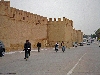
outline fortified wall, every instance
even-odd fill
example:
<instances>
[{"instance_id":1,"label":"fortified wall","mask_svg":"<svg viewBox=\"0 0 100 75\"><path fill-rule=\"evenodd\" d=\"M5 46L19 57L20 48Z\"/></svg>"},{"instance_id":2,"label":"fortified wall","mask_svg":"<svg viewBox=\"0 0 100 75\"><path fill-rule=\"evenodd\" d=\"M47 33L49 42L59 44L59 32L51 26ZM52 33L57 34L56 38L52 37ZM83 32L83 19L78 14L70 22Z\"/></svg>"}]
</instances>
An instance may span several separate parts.
<instances>
[{"instance_id":1,"label":"fortified wall","mask_svg":"<svg viewBox=\"0 0 100 75\"><path fill-rule=\"evenodd\" d=\"M74 42L78 42L78 36L77 29L76 31L74 27L73 32L73 40Z\"/></svg>"},{"instance_id":2,"label":"fortified wall","mask_svg":"<svg viewBox=\"0 0 100 75\"><path fill-rule=\"evenodd\" d=\"M77 41L78 43L82 42L83 38L83 32L80 31L82 30L77 30Z\"/></svg>"},{"instance_id":3,"label":"fortified wall","mask_svg":"<svg viewBox=\"0 0 100 75\"><path fill-rule=\"evenodd\" d=\"M63 21L61 21L61 18L58 18L58 22L56 18L55 17L53 22L52 18L49 18L48 25L48 41L50 45L50 46L54 46L56 42L61 43L63 41L64 41L65 45L68 47L72 46L73 38L73 21L68 19L64 17L63 16Z\"/></svg>"},{"instance_id":4,"label":"fortified wall","mask_svg":"<svg viewBox=\"0 0 100 75\"><path fill-rule=\"evenodd\" d=\"M5 45L7 51L20 50L24 49L23 48L23 46L25 42L25 40L29 39L32 45L32 48L35 48L37 43L37 42L41 42L43 48L44 47L49 46L53 46L54 48L55 43L58 42L59 44L63 41L64 41L66 46L69 47L71 47L74 41L75 42L80 42L78 43L82 42L82 38L83 34L82 34L81 30L77 30L73 29L73 21L68 19L64 17L63 16L63 21L61 21L61 18L58 18L58 22L56 18L55 17L53 22L52 18L47 19L47 17L45 17L35 14L25 11L21 10L11 7L10 6L10 1L6 1L2 0L0 2L0 40L2 40Z\"/></svg>"},{"instance_id":5,"label":"fortified wall","mask_svg":"<svg viewBox=\"0 0 100 75\"><path fill-rule=\"evenodd\" d=\"M11 7L10 6L10 1L0 1L0 41L1 39L4 43L6 47L6 50L18 50L23 49L23 46L25 42L25 40L29 39L32 44L32 48L36 47L36 43L39 42L43 43L42 44L42 46L46 46L47 42L47 17L45 17L35 14L33 14L29 12L21 10Z\"/></svg>"},{"instance_id":6,"label":"fortified wall","mask_svg":"<svg viewBox=\"0 0 100 75\"><path fill-rule=\"evenodd\" d=\"M79 43L83 41L83 32L80 31L82 30L75 30L75 27L73 30L73 42L75 42Z\"/></svg>"}]
</instances>

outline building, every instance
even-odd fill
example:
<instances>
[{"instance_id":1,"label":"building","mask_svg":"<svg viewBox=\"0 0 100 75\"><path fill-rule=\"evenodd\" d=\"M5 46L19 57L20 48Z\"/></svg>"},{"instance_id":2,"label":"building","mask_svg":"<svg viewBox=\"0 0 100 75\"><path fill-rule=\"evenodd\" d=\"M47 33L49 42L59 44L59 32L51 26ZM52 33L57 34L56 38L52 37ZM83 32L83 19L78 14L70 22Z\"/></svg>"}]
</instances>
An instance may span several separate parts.
<instances>
[{"instance_id":1,"label":"building","mask_svg":"<svg viewBox=\"0 0 100 75\"><path fill-rule=\"evenodd\" d=\"M63 16L63 21L61 21L61 17L60 19L59 17L57 22L55 17L53 22L52 19L53 18L49 18L48 24L47 28L48 26L48 41L50 45L50 46L54 46L56 42L61 43L63 40L64 42L67 47L71 47L72 46L73 38L73 21L68 19L64 17Z\"/></svg>"},{"instance_id":2,"label":"building","mask_svg":"<svg viewBox=\"0 0 100 75\"><path fill-rule=\"evenodd\" d=\"M23 49L23 46L25 42L25 40L29 39L32 44L32 48L36 47L37 42L41 42L42 43L42 47L51 46L55 46L53 45L57 42L61 43L61 41L64 41L66 44L66 46L71 47L73 42L76 41L80 42L83 40L81 40L83 35L81 31L73 30L73 21L68 19L64 17L63 16L63 21L61 21L61 17L60 19L59 17L57 22L55 17L53 22L52 19L52 18L47 19L47 17L45 17L35 14L25 11L21 10L11 7L10 6L10 1L6 1L2 0L0 2L0 41L1 39L4 43L6 47L7 52L8 51L19 50ZM75 38L78 40L75 40L74 41L74 36L78 36L76 37ZM74 31L76 31L75 35L74 32Z\"/></svg>"}]
</instances>

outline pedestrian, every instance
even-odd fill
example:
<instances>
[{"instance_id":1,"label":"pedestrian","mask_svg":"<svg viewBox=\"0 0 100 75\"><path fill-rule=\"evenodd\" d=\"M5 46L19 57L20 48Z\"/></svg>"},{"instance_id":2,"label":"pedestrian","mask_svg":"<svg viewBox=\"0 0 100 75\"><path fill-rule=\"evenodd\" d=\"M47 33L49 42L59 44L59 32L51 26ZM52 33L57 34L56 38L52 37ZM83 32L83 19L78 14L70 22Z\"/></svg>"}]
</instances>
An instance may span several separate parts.
<instances>
[{"instance_id":1,"label":"pedestrian","mask_svg":"<svg viewBox=\"0 0 100 75\"><path fill-rule=\"evenodd\" d=\"M0 47L0 56L1 58L3 56L2 51L3 53L3 49L1 45Z\"/></svg>"},{"instance_id":2,"label":"pedestrian","mask_svg":"<svg viewBox=\"0 0 100 75\"><path fill-rule=\"evenodd\" d=\"M62 40L62 50L64 53L65 49L64 42Z\"/></svg>"},{"instance_id":3,"label":"pedestrian","mask_svg":"<svg viewBox=\"0 0 100 75\"><path fill-rule=\"evenodd\" d=\"M58 41L55 45L55 51L57 52L59 48L59 46Z\"/></svg>"},{"instance_id":4,"label":"pedestrian","mask_svg":"<svg viewBox=\"0 0 100 75\"><path fill-rule=\"evenodd\" d=\"M28 41L30 40L26 40L26 43L24 45L25 54L25 58L24 59L28 58L27 55L28 53L30 57L31 45L32 44Z\"/></svg>"},{"instance_id":5,"label":"pedestrian","mask_svg":"<svg viewBox=\"0 0 100 75\"><path fill-rule=\"evenodd\" d=\"M40 51L41 43L38 42L37 44L38 50L39 53Z\"/></svg>"}]
</instances>

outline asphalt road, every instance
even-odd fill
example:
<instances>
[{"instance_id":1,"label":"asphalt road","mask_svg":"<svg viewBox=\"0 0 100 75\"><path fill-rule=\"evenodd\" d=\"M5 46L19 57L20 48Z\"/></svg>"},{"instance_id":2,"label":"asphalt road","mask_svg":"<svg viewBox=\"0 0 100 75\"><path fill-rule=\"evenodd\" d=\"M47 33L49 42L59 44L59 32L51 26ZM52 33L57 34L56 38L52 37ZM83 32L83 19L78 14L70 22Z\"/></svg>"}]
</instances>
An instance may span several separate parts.
<instances>
[{"instance_id":1,"label":"asphalt road","mask_svg":"<svg viewBox=\"0 0 100 75\"><path fill-rule=\"evenodd\" d=\"M63 53L61 50L61 49L56 53L53 48L48 48L42 49L40 53L37 53L39 52L33 50L31 53L31 55L29 59L27 60L29 61L25 61L24 57L24 53L23 51L19 52L6 53L4 57L0 57L0 75L100 75L100 49L98 45L96 44L98 43L93 43L90 45L79 46L76 48L75 48L65 49L67 50Z\"/></svg>"}]
</instances>

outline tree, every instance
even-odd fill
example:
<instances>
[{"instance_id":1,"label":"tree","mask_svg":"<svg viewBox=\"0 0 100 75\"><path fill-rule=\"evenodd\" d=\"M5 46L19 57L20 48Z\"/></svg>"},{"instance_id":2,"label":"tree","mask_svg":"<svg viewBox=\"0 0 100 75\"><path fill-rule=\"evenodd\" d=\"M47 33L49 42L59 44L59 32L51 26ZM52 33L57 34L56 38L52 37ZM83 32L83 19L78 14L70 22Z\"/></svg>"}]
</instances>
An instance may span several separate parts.
<instances>
[{"instance_id":1,"label":"tree","mask_svg":"<svg viewBox=\"0 0 100 75\"><path fill-rule=\"evenodd\" d=\"M91 34L91 38L96 38L96 34Z\"/></svg>"},{"instance_id":2,"label":"tree","mask_svg":"<svg viewBox=\"0 0 100 75\"><path fill-rule=\"evenodd\" d=\"M85 35L84 33L83 38L88 38L88 35Z\"/></svg>"},{"instance_id":3,"label":"tree","mask_svg":"<svg viewBox=\"0 0 100 75\"><path fill-rule=\"evenodd\" d=\"M98 39L100 39L100 27L95 33Z\"/></svg>"}]
</instances>

